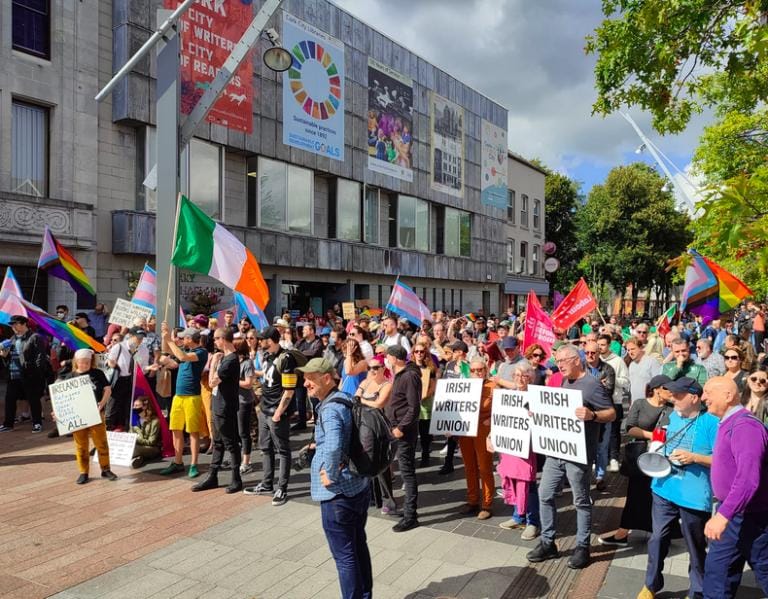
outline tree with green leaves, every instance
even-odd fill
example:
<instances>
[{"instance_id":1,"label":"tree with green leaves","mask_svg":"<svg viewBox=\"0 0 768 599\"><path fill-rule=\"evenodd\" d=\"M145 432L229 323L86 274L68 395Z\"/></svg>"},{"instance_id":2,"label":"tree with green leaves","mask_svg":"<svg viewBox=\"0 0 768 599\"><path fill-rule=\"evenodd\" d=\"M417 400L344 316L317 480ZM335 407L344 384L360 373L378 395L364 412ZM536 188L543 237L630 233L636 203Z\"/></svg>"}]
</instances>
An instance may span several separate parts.
<instances>
[{"instance_id":1,"label":"tree with green leaves","mask_svg":"<svg viewBox=\"0 0 768 599\"><path fill-rule=\"evenodd\" d=\"M691 238L689 217L675 209L674 199L671 193L663 190L665 181L654 169L642 162L612 169L603 184L595 185L590 192L586 205L577 212L577 240L584 253L579 265L591 285L603 296L606 284L621 291L632 285L632 312L636 310L638 296L641 290L654 290L658 298L668 293L672 275L665 270L668 260L684 251Z\"/></svg>"},{"instance_id":2,"label":"tree with green leaves","mask_svg":"<svg viewBox=\"0 0 768 599\"><path fill-rule=\"evenodd\" d=\"M546 274L552 291L557 290L565 293L576 283L581 274L578 267L582 252L577 244L575 216L580 204L579 197L580 185L565 175L553 171L540 164L547 172L545 183L545 240L555 243L557 249L554 255L560 262L560 266L556 272Z\"/></svg>"}]
</instances>

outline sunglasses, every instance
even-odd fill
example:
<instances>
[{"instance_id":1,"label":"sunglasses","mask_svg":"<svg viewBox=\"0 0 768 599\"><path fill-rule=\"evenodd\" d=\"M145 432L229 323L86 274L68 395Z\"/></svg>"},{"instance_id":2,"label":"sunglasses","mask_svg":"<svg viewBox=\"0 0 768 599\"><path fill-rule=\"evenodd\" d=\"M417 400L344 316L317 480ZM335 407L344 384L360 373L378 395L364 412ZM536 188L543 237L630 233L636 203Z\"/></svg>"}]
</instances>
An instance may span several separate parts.
<instances>
[{"instance_id":1,"label":"sunglasses","mask_svg":"<svg viewBox=\"0 0 768 599\"><path fill-rule=\"evenodd\" d=\"M586 345L587 342L585 341L580 341L579 340L578 345Z\"/></svg>"},{"instance_id":2,"label":"sunglasses","mask_svg":"<svg viewBox=\"0 0 768 599\"><path fill-rule=\"evenodd\" d=\"M477 368L473 369L470 369L470 373L483 373L485 372L485 368Z\"/></svg>"},{"instance_id":3,"label":"sunglasses","mask_svg":"<svg viewBox=\"0 0 768 599\"><path fill-rule=\"evenodd\" d=\"M754 376L750 376L749 379L751 382L761 384L768 384L768 378L763 378Z\"/></svg>"},{"instance_id":4,"label":"sunglasses","mask_svg":"<svg viewBox=\"0 0 768 599\"><path fill-rule=\"evenodd\" d=\"M368 367L368 371L373 371L378 370L382 368L382 367L378 365L376 366L370 366Z\"/></svg>"},{"instance_id":5,"label":"sunglasses","mask_svg":"<svg viewBox=\"0 0 768 599\"><path fill-rule=\"evenodd\" d=\"M649 331L645 330L636 330L636 333L639 334L648 334Z\"/></svg>"},{"instance_id":6,"label":"sunglasses","mask_svg":"<svg viewBox=\"0 0 768 599\"><path fill-rule=\"evenodd\" d=\"M599 352L593 351L584 351L585 355L595 355Z\"/></svg>"},{"instance_id":7,"label":"sunglasses","mask_svg":"<svg viewBox=\"0 0 768 599\"><path fill-rule=\"evenodd\" d=\"M739 356L735 355L725 355L724 358L726 360L738 360L740 359Z\"/></svg>"},{"instance_id":8,"label":"sunglasses","mask_svg":"<svg viewBox=\"0 0 768 599\"><path fill-rule=\"evenodd\" d=\"M540 353L534 353L533 352L532 357L540 358L544 358L544 354Z\"/></svg>"},{"instance_id":9,"label":"sunglasses","mask_svg":"<svg viewBox=\"0 0 768 599\"><path fill-rule=\"evenodd\" d=\"M413 350L412 353L415 354L424 354L425 352L425 350Z\"/></svg>"}]
</instances>

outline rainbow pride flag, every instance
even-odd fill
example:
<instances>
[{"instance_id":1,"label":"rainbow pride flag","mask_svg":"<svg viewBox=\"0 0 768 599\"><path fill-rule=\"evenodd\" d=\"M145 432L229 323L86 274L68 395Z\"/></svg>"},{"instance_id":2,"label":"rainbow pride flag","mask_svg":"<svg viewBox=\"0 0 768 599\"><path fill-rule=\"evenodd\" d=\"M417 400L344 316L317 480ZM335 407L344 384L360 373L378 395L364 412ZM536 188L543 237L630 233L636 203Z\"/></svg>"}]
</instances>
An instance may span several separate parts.
<instances>
[{"instance_id":1,"label":"rainbow pride flag","mask_svg":"<svg viewBox=\"0 0 768 599\"><path fill-rule=\"evenodd\" d=\"M85 349L91 349L97 352L102 352L106 351L106 347L77 327L56 318L47 313L37 306L22 299L18 299L26 310L28 318L36 324L41 329L53 337L59 340L72 350Z\"/></svg>"},{"instance_id":2,"label":"rainbow pride flag","mask_svg":"<svg viewBox=\"0 0 768 599\"><path fill-rule=\"evenodd\" d=\"M152 313L156 315L156 305L157 301L156 296L157 292L156 287L156 271L146 263L134 292L131 302L138 305L152 309Z\"/></svg>"},{"instance_id":3,"label":"rainbow pride flag","mask_svg":"<svg viewBox=\"0 0 768 599\"><path fill-rule=\"evenodd\" d=\"M10 266L7 269L0 291L0 324L9 325L10 317L16 315L27 316L26 310L20 301L23 296L19 285Z\"/></svg>"},{"instance_id":4,"label":"rainbow pride flag","mask_svg":"<svg viewBox=\"0 0 768 599\"><path fill-rule=\"evenodd\" d=\"M680 309L681 312L689 312L701 316L703 325L716 318L721 314L733 309L744 299L754 294L742 281L718 265L693 250L689 250L693 260L687 268Z\"/></svg>"},{"instance_id":5,"label":"rainbow pride flag","mask_svg":"<svg viewBox=\"0 0 768 599\"><path fill-rule=\"evenodd\" d=\"M148 397L155 413L159 421L159 425L161 434L161 448L163 457L169 457L174 455L172 435L169 429L168 423L163 415L158 402L141 368L138 363L134 363L135 367L134 378L134 384L132 398L134 400L139 397L144 396Z\"/></svg>"},{"instance_id":6,"label":"rainbow pride flag","mask_svg":"<svg viewBox=\"0 0 768 599\"><path fill-rule=\"evenodd\" d=\"M379 308L369 308L364 310L359 314L362 316L368 316L369 318L381 316L383 314L383 310Z\"/></svg>"},{"instance_id":7,"label":"rainbow pride flag","mask_svg":"<svg viewBox=\"0 0 768 599\"><path fill-rule=\"evenodd\" d=\"M95 298L96 294L90 281L82 267L76 260L55 238L46 225L40 257L38 263L38 268L54 276L67 282L77 294L78 299L86 300Z\"/></svg>"}]
</instances>

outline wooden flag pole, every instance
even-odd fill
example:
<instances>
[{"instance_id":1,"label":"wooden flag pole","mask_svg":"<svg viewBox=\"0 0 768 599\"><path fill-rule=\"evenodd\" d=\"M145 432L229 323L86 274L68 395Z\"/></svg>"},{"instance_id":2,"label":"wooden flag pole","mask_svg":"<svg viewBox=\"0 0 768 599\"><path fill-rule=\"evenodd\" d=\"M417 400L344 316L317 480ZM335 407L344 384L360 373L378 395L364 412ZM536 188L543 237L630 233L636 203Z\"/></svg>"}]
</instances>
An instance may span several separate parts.
<instances>
[{"instance_id":1,"label":"wooden flag pole","mask_svg":"<svg viewBox=\"0 0 768 599\"><path fill-rule=\"evenodd\" d=\"M604 325L608 324L607 323L599 307L599 300L597 297L595 300L595 306L598 313ZM591 291L591 289L588 284L587 287L589 291L593 296L594 298L595 294Z\"/></svg>"},{"instance_id":2,"label":"wooden flag pole","mask_svg":"<svg viewBox=\"0 0 768 599\"><path fill-rule=\"evenodd\" d=\"M176 281L173 275L174 266L172 260L173 252L175 247L180 215L180 209L182 196L179 192L177 199L176 213L174 222L174 226L170 251L171 259L169 262L169 274L164 307L164 314L163 321L167 323L168 321L168 312L170 301L171 290L176 291Z\"/></svg>"}]
</instances>

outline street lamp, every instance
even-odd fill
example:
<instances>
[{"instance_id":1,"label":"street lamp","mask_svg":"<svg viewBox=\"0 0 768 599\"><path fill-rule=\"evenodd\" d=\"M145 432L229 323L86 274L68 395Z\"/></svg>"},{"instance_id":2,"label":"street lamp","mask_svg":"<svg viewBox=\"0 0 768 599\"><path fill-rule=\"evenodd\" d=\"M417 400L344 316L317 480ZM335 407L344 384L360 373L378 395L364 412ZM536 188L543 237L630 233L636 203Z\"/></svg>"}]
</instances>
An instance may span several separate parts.
<instances>
[{"instance_id":1,"label":"street lamp","mask_svg":"<svg viewBox=\"0 0 768 599\"><path fill-rule=\"evenodd\" d=\"M280 43L278 34L272 27L264 32L271 43L272 47L265 51L263 55L263 61L267 67L276 72L283 72L289 69L293 63L293 58L289 51L282 47Z\"/></svg>"}]
</instances>

